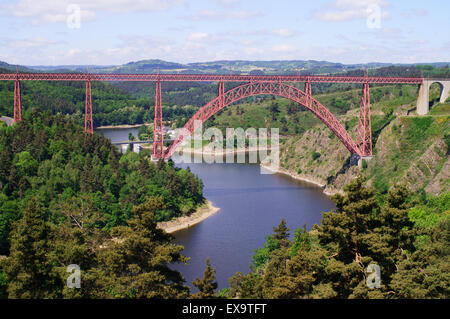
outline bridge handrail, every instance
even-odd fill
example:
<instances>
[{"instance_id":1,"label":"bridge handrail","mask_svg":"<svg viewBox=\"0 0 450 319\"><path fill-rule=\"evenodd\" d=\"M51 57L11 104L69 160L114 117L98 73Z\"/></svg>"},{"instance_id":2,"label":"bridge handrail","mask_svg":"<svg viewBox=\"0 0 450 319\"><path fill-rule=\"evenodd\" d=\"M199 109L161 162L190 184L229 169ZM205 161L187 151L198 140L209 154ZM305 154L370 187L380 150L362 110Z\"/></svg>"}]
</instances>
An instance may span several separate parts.
<instances>
[{"instance_id":1,"label":"bridge handrail","mask_svg":"<svg viewBox=\"0 0 450 319\"><path fill-rule=\"evenodd\" d=\"M89 80L94 81L156 81L158 80L166 82L176 81L193 82L214 82L218 81L235 82L304 82L308 81L318 83L364 83L409 84L423 84L424 77L377 77L355 76L327 75L234 75L212 74L123 74L107 73L103 74L97 73L36 73L4 73L0 75L0 80L21 80L68 81L85 81Z\"/></svg>"}]
</instances>

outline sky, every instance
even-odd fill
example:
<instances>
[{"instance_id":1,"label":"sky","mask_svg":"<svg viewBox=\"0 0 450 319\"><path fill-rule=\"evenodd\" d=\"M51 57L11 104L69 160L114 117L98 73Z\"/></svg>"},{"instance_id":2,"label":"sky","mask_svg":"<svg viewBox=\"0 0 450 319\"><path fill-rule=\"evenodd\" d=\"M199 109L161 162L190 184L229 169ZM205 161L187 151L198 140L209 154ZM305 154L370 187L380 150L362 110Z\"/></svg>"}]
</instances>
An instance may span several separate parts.
<instances>
[{"instance_id":1,"label":"sky","mask_svg":"<svg viewBox=\"0 0 450 319\"><path fill-rule=\"evenodd\" d=\"M430 0L426 1L410 0L271 0L52 0L0 0L0 60L11 64L30 65L114 65L147 59L160 59L173 62L185 63L224 60L323 60L348 64L375 62L399 63L450 62L450 1Z\"/></svg>"}]
</instances>

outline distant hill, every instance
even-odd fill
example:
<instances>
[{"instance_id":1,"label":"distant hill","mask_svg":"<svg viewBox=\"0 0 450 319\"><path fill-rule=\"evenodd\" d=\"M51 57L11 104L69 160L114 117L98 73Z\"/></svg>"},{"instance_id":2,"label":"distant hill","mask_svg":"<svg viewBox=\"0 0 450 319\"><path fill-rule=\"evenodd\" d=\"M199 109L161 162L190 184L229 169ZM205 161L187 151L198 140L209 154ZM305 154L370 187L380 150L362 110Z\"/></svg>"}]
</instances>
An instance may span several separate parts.
<instances>
[{"instance_id":1,"label":"distant hill","mask_svg":"<svg viewBox=\"0 0 450 319\"><path fill-rule=\"evenodd\" d=\"M302 74L332 74L349 72L354 70L369 69L374 69L392 66L402 66L407 67L419 64L401 64L372 62L364 64L346 64L326 61L306 60L284 60L262 61L230 60L226 60L181 64L183 63L170 62L158 59L147 59L139 61L132 61L122 65L109 65L105 66L97 65L68 65L46 66L39 65L35 66L19 66L19 71L68 72L85 72L89 71L95 73L138 73L142 74L157 73L212 74L253 74L296 74L299 72ZM436 62L434 63L420 63L420 64L434 67L443 67L450 64L450 62ZM15 70L16 66L0 61L0 68L4 68L10 70Z\"/></svg>"},{"instance_id":2,"label":"distant hill","mask_svg":"<svg viewBox=\"0 0 450 319\"><path fill-rule=\"evenodd\" d=\"M0 61L0 72L2 73L12 71L16 72L16 67L19 72L33 72L33 69L25 66L19 65L16 66L16 65L9 64L5 62Z\"/></svg>"}]
</instances>

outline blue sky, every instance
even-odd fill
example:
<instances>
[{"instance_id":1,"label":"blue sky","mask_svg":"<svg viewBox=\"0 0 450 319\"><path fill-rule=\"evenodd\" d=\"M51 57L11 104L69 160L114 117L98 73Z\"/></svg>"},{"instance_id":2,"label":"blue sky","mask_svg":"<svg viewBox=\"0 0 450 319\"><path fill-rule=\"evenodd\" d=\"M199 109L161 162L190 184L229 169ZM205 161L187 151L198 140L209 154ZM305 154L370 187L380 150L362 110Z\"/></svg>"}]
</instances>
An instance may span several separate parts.
<instances>
[{"instance_id":1,"label":"blue sky","mask_svg":"<svg viewBox=\"0 0 450 319\"><path fill-rule=\"evenodd\" d=\"M450 61L450 1L424 0L326 0L304 1L268 0L137 0L0 0L0 60L13 64L31 65L96 64L104 65L119 64L146 59L159 59L183 63L233 59L252 60L323 60L346 63L387 62L400 63L435 62Z\"/></svg>"}]
</instances>

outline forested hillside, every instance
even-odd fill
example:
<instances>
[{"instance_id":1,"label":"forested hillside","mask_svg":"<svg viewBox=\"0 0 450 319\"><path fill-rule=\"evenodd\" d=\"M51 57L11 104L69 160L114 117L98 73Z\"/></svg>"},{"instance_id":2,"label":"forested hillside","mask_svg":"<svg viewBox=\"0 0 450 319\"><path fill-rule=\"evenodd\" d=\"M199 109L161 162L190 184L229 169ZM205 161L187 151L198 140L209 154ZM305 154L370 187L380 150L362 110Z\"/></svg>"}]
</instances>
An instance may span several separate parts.
<instances>
[{"instance_id":1,"label":"forested hillside","mask_svg":"<svg viewBox=\"0 0 450 319\"><path fill-rule=\"evenodd\" d=\"M62 222L86 211L98 214L99 218L95 225L101 230L107 231L116 226L125 225L133 215L133 207L145 203L149 197L159 198L164 207L155 212L157 221L167 220L190 212L203 203L202 182L189 171L176 168L163 162L153 163L146 152L138 154L131 152L121 155L108 139L95 135L85 137L82 128L63 115L52 116L47 112L34 110L25 114L23 121L10 127L2 126L0 132L0 255L5 255L9 250L10 234L12 223L20 219L21 213L33 198L39 206L46 220L57 225Z\"/></svg>"},{"instance_id":2,"label":"forested hillside","mask_svg":"<svg viewBox=\"0 0 450 319\"><path fill-rule=\"evenodd\" d=\"M94 126L128 124L139 124L153 122L154 112L154 87L151 97L135 97L125 91L107 83L97 82L92 82L92 94ZM85 99L85 82L21 81L21 95L22 107L25 111L37 107L47 110L54 114L68 114L78 123L84 125ZM14 103L14 81L0 81L0 115L12 116ZM185 106L175 106L164 101L163 109L166 121L175 121L180 120L184 122L195 113L196 108Z\"/></svg>"},{"instance_id":3,"label":"forested hillside","mask_svg":"<svg viewBox=\"0 0 450 319\"><path fill-rule=\"evenodd\" d=\"M449 148L448 137L450 133L449 120L450 114L449 103L438 103L440 91L439 85L432 85L430 95L431 112L426 116L422 117L417 116L415 110L419 87L412 85L397 85L377 86L370 87L371 101L371 120L373 152L374 156L370 162L363 163L364 167L363 174L368 177L369 185L373 184L380 192L385 193L389 187L399 180L403 181L416 192L427 192L437 195L449 188L449 171L448 166ZM358 167L350 166L350 154L340 140L315 116L300 105L283 98L262 95L253 97L244 101L240 104L230 106L211 117L204 126L215 126L224 131L228 127L280 128L280 170L297 178L313 181L323 186L326 192L331 194L341 191L344 185L350 182L360 171ZM315 98L330 110L346 128L354 140L356 140L361 89L348 87L326 93L312 94Z\"/></svg>"}]
</instances>

